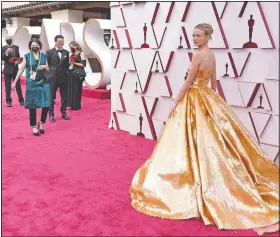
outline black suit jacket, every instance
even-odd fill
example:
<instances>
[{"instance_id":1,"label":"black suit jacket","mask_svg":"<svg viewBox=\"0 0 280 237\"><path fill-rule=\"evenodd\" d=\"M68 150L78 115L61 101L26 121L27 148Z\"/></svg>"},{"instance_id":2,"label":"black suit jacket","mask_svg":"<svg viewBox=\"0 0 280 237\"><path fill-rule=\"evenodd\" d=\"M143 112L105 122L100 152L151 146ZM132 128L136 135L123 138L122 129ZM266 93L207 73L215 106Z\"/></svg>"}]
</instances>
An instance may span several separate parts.
<instances>
[{"instance_id":1,"label":"black suit jacket","mask_svg":"<svg viewBox=\"0 0 280 237\"><path fill-rule=\"evenodd\" d=\"M1 57L3 62L4 60L4 64L3 73L6 74L13 74L13 75L17 73L18 71L18 65L13 64L9 63L9 59L13 57L20 58L19 49L20 48L16 45L11 45L13 46L4 45L6 46L2 46L1 53ZM13 53L12 51L11 55L6 56L6 50L9 48L7 47L12 47L13 49Z\"/></svg>"},{"instance_id":2,"label":"black suit jacket","mask_svg":"<svg viewBox=\"0 0 280 237\"><path fill-rule=\"evenodd\" d=\"M46 51L48 65L52 74L53 74L52 80L67 81L68 79L69 58L69 53L67 50L63 49L62 48L61 59L59 57L58 53L55 48L53 48Z\"/></svg>"}]
</instances>

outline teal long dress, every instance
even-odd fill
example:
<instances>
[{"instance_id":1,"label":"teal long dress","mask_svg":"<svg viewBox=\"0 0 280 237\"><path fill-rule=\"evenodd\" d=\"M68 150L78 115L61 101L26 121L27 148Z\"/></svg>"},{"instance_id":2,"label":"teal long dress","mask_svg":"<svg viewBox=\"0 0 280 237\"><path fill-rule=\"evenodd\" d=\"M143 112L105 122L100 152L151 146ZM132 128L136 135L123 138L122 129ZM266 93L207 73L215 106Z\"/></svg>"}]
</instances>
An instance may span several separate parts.
<instances>
[{"instance_id":1,"label":"teal long dress","mask_svg":"<svg viewBox=\"0 0 280 237\"><path fill-rule=\"evenodd\" d=\"M30 63L30 53L24 55L26 62L26 91L25 108L28 109L34 109L38 108L49 107L50 105L50 87L49 83L44 82L42 83L38 83L38 81L30 79L30 72L32 67L32 71L36 71L37 65L38 67L38 61L40 60L36 60L32 52L31 55L31 66ZM40 65L46 65L46 55L43 53L41 53Z\"/></svg>"}]
</instances>

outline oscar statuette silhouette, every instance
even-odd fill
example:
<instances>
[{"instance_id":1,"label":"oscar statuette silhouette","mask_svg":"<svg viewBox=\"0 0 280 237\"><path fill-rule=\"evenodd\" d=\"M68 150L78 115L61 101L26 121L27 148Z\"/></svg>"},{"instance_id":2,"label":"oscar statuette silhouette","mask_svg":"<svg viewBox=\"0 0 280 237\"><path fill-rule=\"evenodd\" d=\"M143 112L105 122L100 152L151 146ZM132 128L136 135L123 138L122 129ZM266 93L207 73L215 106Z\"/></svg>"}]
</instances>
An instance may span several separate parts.
<instances>
[{"instance_id":1,"label":"oscar statuette silhouette","mask_svg":"<svg viewBox=\"0 0 280 237\"><path fill-rule=\"evenodd\" d=\"M149 48L149 45L146 43L147 29L146 23L145 23L143 28L144 34L144 42L141 46L141 48Z\"/></svg>"},{"instance_id":2,"label":"oscar statuette silhouette","mask_svg":"<svg viewBox=\"0 0 280 237\"><path fill-rule=\"evenodd\" d=\"M112 37L112 42L111 49L112 49L116 48L114 46L114 39Z\"/></svg>"},{"instance_id":3,"label":"oscar statuette silhouette","mask_svg":"<svg viewBox=\"0 0 280 237\"><path fill-rule=\"evenodd\" d=\"M142 129L143 119L142 114L141 112L139 117L140 127L140 132L136 134L138 135L136 136L140 136L145 137L143 133L142 134Z\"/></svg>"},{"instance_id":4,"label":"oscar statuette silhouette","mask_svg":"<svg viewBox=\"0 0 280 237\"><path fill-rule=\"evenodd\" d=\"M180 36L180 46L179 44L178 49L182 49L183 48L182 43L182 36Z\"/></svg>"},{"instance_id":5,"label":"oscar statuette silhouette","mask_svg":"<svg viewBox=\"0 0 280 237\"><path fill-rule=\"evenodd\" d=\"M229 76L228 71L228 63L226 63L225 65L226 69L226 73L222 76L224 77L228 77Z\"/></svg>"},{"instance_id":6,"label":"oscar statuette silhouette","mask_svg":"<svg viewBox=\"0 0 280 237\"><path fill-rule=\"evenodd\" d=\"M111 129L114 129L113 124L114 126L114 120L112 119L111 125Z\"/></svg>"},{"instance_id":7,"label":"oscar statuette silhouette","mask_svg":"<svg viewBox=\"0 0 280 237\"><path fill-rule=\"evenodd\" d=\"M260 100L260 105L256 108L259 109L264 109L263 105L262 107L262 102L263 98L262 93L259 98Z\"/></svg>"},{"instance_id":8,"label":"oscar statuette silhouette","mask_svg":"<svg viewBox=\"0 0 280 237\"><path fill-rule=\"evenodd\" d=\"M248 42L244 44L243 43L243 48L258 48L258 45L254 42L252 42L252 37L253 29L255 21L253 18L253 15L250 15L250 19L248 20L249 34L249 42Z\"/></svg>"},{"instance_id":9,"label":"oscar statuette silhouette","mask_svg":"<svg viewBox=\"0 0 280 237\"><path fill-rule=\"evenodd\" d=\"M156 68L155 72L159 72L158 67L158 61L156 61Z\"/></svg>"},{"instance_id":10,"label":"oscar statuette silhouette","mask_svg":"<svg viewBox=\"0 0 280 237\"><path fill-rule=\"evenodd\" d=\"M138 93L138 89L137 86L138 88L138 84L137 80L135 81L136 85L135 93Z\"/></svg>"}]
</instances>

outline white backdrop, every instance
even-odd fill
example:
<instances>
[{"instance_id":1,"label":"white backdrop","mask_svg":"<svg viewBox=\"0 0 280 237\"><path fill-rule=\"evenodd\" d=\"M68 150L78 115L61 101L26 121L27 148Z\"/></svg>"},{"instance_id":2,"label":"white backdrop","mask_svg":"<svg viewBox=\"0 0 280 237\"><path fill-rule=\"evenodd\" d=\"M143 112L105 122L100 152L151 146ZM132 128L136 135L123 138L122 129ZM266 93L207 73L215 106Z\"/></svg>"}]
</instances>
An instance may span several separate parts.
<instances>
[{"instance_id":1,"label":"white backdrop","mask_svg":"<svg viewBox=\"0 0 280 237\"><path fill-rule=\"evenodd\" d=\"M85 84L90 88L99 88L97 89L105 88L109 84L111 79L110 74L111 69L110 65L111 57L110 51L104 40L103 31L105 29L111 29L110 20L91 19L84 23L70 23L54 19L43 19L42 26L38 27L22 26L18 28L6 28L2 29L2 45L5 45L5 36L8 34L13 36L14 44L19 45L20 55L22 56L29 52L28 43L33 34L39 35L43 45L42 52L54 47L54 37L59 34L63 34L65 43L64 48L69 50L69 43L73 40L77 41L81 46L87 59L87 65L85 69L87 74L85 81ZM89 58L97 58L101 66L101 72L93 72L88 61Z\"/></svg>"},{"instance_id":2,"label":"white backdrop","mask_svg":"<svg viewBox=\"0 0 280 237\"><path fill-rule=\"evenodd\" d=\"M200 23L205 22L212 24L214 30L213 39L208 45L215 51L217 62L217 69L218 89L219 93L233 109L252 135L272 160L277 162L279 155L279 77L278 69L279 61L279 4L271 2L212 2L143 2L139 3L127 2L111 2L112 40L109 47L114 46L111 50L111 66L112 70L111 83L112 92L110 128L126 131L133 135L137 135L140 130L140 113L143 119L143 126L142 131L147 139L157 139L163 127L172 104L184 81L184 77L192 56L195 51L192 39L192 31L194 26ZM253 15L254 23L253 27L251 45L258 48L243 48L243 45L249 41L249 23L250 15ZM145 22L147 27L147 43L150 48L140 48L144 41L144 34L143 29ZM228 66L228 77L222 77L226 72L226 62ZM178 49L181 35L183 49ZM261 94L263 108L259 108Z\"/></svg>"}]
</instances>

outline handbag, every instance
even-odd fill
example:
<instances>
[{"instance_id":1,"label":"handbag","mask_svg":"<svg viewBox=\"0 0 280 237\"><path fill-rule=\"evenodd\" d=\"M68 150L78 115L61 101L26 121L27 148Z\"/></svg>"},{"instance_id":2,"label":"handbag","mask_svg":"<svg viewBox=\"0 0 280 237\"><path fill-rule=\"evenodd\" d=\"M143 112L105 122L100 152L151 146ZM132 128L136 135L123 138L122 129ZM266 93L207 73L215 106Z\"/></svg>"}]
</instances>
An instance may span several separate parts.
<instances>
[{"instance_id":1,"label":"handbag","mask_svg":"<svg viewBox=\"0 0 280 237\"><path fill-rule=\"evenodd\" d=\"M51 82L53 77L53 72L52 74L51 70L45 71L47 70L38 70L36 75L36 79L34 80L43 80L44 83L49 83Z\"/></svg>"},{"instance_id":2,"label":"handbag","mask_svg":"<svg viewBox=\"0 0 280 237\"><path fill-rule=\"evenodd\" d=\"M73 76L77 79L80 80L84 80L86 76L86 73L83 67L80 67L75 65L73 72Z\"/></svg>"}]
</instances>

